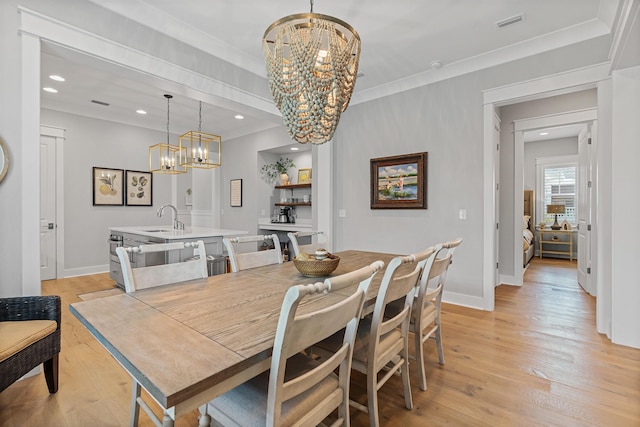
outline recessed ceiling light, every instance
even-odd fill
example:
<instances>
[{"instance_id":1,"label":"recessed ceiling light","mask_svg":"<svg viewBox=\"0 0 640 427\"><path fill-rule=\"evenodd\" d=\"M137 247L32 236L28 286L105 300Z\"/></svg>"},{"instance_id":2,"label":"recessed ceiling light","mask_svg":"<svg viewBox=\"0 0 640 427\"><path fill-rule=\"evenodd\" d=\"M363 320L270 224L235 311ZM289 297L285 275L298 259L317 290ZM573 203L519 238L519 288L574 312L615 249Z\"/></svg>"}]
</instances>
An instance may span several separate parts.
<instances>
[{"instance_id":1,"label":"recessed ceiling light","mask_svg":"<svg viewBox=\"0 0 640 427\"><path fill-rule=\"evenodd\" d=\"M549 132L540 132L539 134L540 136L544 136L549 134Z\"/></svg>"},{"instance_id":2,"label":"recessed ceiling light","mask_svg":"<svg viewBox=\"0 0 640 427\"><path fill-rule=\"evenodd\" d=\"M236 119L240 119L238 120L244 119L244 116L243 116L239 114L238 114L234 116L235 118Z\"/></svg>"},{"instance_id":3,"label":"recessed ceiling light","mask_svg":"<svg viewBox=\"0 0 640 427\"><path fill-rule=\"evenodd\" d=\"M135 111L137 112L136 113L143 115L145 115L148 113L145 110L139 109Z\"/></svg>"},{"instance_id":4,"label":"recessed ceiling light","mask_svg":"<svg viewBox=\"0 0 640 427\"><path fill-rule=\"evenodd\" d=\"M293 151L298 151L299 149L299 147L291 147L290 150Z\"/></svg>"},{"instance_id":5,"label":"recessed ceiling light","mask_svg":"<svg viewBox=\"0 0 640 427\"><path fill-rule=\"evenodd\" d=\"M57 93L59 91L55 89L50 87L44 87L43 90L47 92L53 93Z\"/></svg>"},{"instance_id":6,"label":"recessed ceiling light","mask_svg":"<svg viewBox=\"0 0 640 427\"><path fill-rule=\"evenodd\" d=\"M50 75L49 78L55 81L62 82L66 81L64 80L66 79L58 75Z\"/></svg>"}]
</instances>

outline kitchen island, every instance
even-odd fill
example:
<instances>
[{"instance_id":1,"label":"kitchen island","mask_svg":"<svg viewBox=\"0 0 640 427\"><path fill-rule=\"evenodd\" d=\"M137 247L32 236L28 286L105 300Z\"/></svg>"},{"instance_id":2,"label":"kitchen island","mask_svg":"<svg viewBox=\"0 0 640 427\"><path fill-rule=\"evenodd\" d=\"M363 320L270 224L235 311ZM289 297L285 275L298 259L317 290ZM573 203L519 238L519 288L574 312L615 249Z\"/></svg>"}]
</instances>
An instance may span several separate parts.
<instances>
[{"instance_id":1,"label":"kitchen island","mask_svg":"<svg viewBox=\"0 0 640 427\"><path fill-rule=\"evenodd\" d=\"M117 282L118 286L124 287L124 281L119 260L115 250L119 246L129 247L150 244L180 242L188 242L200 240L204 242L207 255L213 262L212 257L222 258L223 250L222 238L226 237L247 234L247 231L226 229L220 229L209 227L187 227L183 230L177 230L169 226L128 226L126 227L111 227L109 240L110 248L110 277ZM160 252L147 254L135 253L131 254L131 263L133 268L177 262L182 262L195 255L193 248L186 248L177 253L173 253L167 257L165 253Z\"/></svg>"}]
</instances>

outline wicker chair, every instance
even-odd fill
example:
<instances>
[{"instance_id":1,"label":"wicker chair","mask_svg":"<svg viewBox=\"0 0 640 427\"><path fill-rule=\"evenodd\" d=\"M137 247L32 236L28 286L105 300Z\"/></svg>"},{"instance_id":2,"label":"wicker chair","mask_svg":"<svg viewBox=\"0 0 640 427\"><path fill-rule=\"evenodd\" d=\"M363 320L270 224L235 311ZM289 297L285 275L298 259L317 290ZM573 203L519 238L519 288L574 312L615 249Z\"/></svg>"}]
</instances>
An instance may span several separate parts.
<instances>
[{"instance_id":1,"label":"wicker chair","mask_svg":"<svg viewBox=\"0 0 640 427\"><path fill-rule=\"evenodd\" d=\"M58 389L58 356L60 351L61 333L61 300L59 296L24 296L26 297L0 298L0 322L32 321L37 320L51 320L56 322L55 330L51 332L45 331L46 335L23 348L19 345L12 346L0 339L1 347L9 346L9 355L0 361L0 392L5 389L38 365L43 363L46 382L50 393L55 393ZM11 354L11 348L16 349L15 353ZM9 327L15 331L15 326ZM52 325L48 325L50 330Z\"/></svg>"}]
</instances>

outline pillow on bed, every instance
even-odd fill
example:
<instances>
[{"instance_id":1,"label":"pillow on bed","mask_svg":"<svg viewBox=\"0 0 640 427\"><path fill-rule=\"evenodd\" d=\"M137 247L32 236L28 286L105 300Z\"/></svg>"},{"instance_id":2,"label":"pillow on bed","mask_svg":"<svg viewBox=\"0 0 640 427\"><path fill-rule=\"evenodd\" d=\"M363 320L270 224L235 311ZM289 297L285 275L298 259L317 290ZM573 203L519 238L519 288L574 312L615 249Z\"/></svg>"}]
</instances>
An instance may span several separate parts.
<instances>
[{"instance_id":1,"label":"pillow on bed","mask_svg":"<svg viewBox=\"0 0 640 427\"><path fill-rule=\"evenodd\" d=\"M531 244L533 240L534 236L532 232L528 229L524 229L523 232L523 239L529 244Z\"/></svg>"},{"instance_id":2,"label":"pillow on bed","mask_svg":"<svg viewBox=\"0 0 640 427\"><path fill-rule=\"evenodd\" d=\"M531 216L529 215L524 215L523 220L523 229L528 229L529 227L529 223Z\"/></svg>"},{"instance_id":3,"label":"pillow on bed","mask_svg":"<svg viewBox=\"0 0 640 427\"><path fill-rule=\"evenodd\" d=\"M523 252L525 252L530 249L530 245L527 241L526 238L523 238Z\"/></svg>"}]
</instances>

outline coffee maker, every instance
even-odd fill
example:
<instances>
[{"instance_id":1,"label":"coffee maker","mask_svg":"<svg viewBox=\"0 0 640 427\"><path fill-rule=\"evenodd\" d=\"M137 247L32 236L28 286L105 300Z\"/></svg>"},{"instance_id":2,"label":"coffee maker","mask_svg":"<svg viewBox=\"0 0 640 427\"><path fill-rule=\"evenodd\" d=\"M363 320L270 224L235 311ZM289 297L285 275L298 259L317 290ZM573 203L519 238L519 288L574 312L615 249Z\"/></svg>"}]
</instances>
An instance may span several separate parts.
<instances>
[{"instance_id":1,"label":"coffee maker","mask_svg":"<svg viewBox=\"0 0 640 427\"><path fill-rule=\"evenodd\" d=\"M295 211L293 207L288 206L286 207L281 207L280 209L280 213L278 218L278 222L281 223L294 223L295 221L294 213Z\"/></svg>"}]
</instances>

